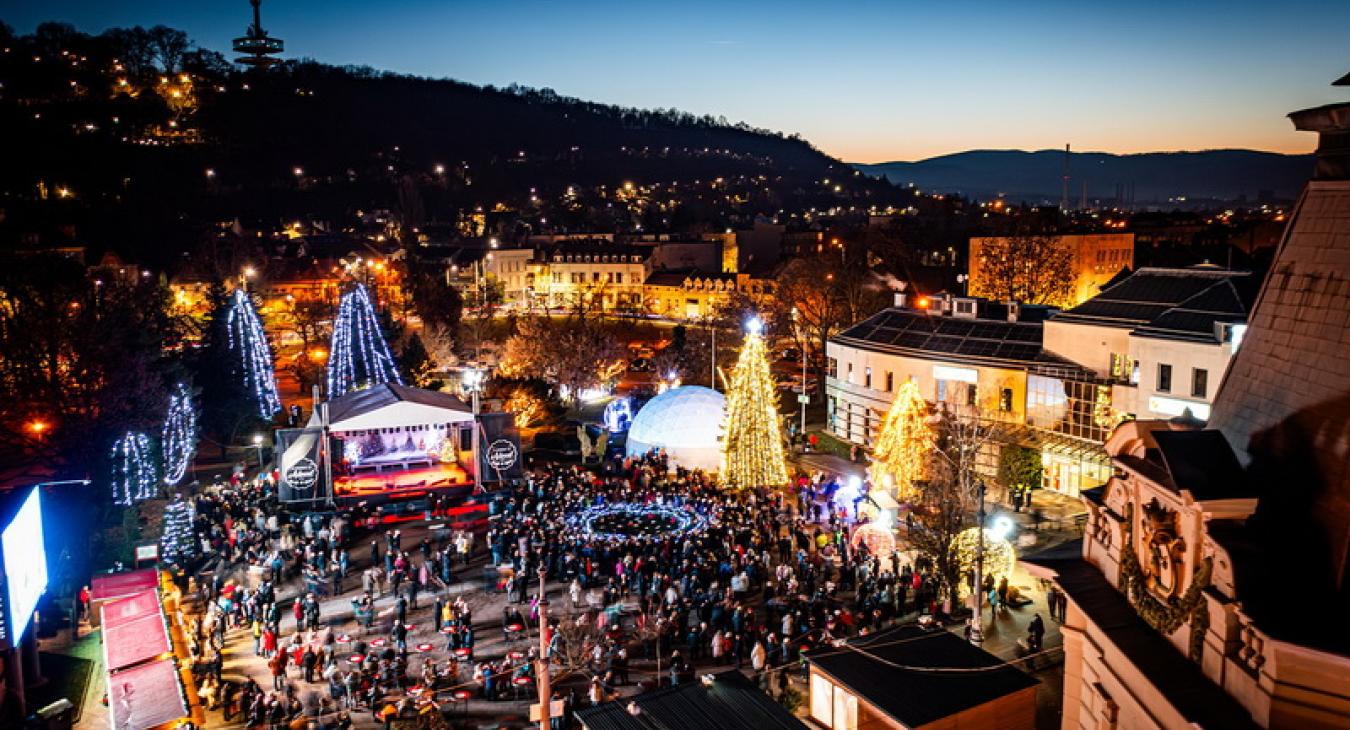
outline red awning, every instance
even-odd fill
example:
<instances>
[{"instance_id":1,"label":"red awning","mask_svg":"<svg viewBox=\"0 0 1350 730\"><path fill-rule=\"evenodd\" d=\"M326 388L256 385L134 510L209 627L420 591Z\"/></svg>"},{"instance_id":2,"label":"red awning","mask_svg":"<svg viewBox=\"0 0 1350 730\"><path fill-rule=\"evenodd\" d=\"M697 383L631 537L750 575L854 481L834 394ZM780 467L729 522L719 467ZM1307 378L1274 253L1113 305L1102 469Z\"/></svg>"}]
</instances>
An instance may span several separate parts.
<instances>
[{"instance_id":1,"label":"red awning","mask_svg":"<svg viewBox=\"0 0 1350 730\"><path fill-rule=\"evenodd\" d=\"M91 583L92 600L99 601L127 597L158 585L158 578L157 571L154 567L140 570L122 573L96 576Z\"/></svg>"},{"instance_id":2,"label":"red awning","mask_svg":"<svg viewBox=\"0 0 1350 730\"><path fill-rule=\"evenodd\" d=\"M157 657L170 651L171 645L161 616L157 612L114 627L104 626L104 644L107 669L113 673ZM122 675L117 675L110 681L116 681Z\"/></svg>"},{"instance_id":3,"label":"red awning","mask_svg":"<svg viewBox=\"0 0 1350 730\"><path fill-rule=\"evenodd\" d=\"M162 610L157 591L152 588L142 591L128 598L108 602L101 605L101 625L106 629L120 626L143 618L147 616L161 616Z\"/></svg>"},{"instance_id":4,"label":"red awning","mask_svg":"<svg viewBox=\"0 0 1350 730\"><path fill-rule=\"evenodd\" d=\"M186 717L188 712L179 683L176 665L172 660L162 660L113 675L108 678L109 709L112 717L111 727L117 730L147 730Z\"/></svg>"}]
</instances>

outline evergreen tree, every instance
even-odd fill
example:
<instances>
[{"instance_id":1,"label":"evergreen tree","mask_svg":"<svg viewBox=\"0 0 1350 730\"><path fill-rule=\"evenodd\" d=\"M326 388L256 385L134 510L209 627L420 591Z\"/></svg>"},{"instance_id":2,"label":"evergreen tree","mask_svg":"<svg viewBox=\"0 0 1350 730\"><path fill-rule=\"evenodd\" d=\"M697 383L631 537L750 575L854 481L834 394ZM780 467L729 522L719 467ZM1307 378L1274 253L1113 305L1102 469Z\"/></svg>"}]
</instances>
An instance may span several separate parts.
<instances>
[{"instance_id":1,"label":"evergreen tree","mask_svg":"<svg viewBox=\"0 0 1350 730\"><path fill-rule=\"evenodd\" d=\"M387 382L402 384L402 379L391 355L376 313L366 288L358 282L343 295L334 325L327 372L327 395L331 399L352 391Z\"/></svg>"},{"instance_id":2,"label":"evergreen tree","mask_svg":"<svg viewBox=\"0 0 1350 730\"><path fill-rule=\"evenodd\" d=\"M868 474L871 482L892 492L898 501L911 501L914 496L915 483L925 478L930 451L934 444L934 434L928 422L929 410L915 383L907 381L897 389L896 396L884 420L873 451L873 460Z\"/></svg>"},{"instance_id":3,"label":"evergreen tree","mask_svg":"<svg viewBox=\"0 0 1350 730\"><path fill-rule=\"evenodd\" d=\"M778 397L761 334L762 324L757 318L751 318L738 360L732 371L724 422L722 477L729 486L741 488L785 485L789 479L782 431L777 410Z\"/></svg>"}]
</instances>

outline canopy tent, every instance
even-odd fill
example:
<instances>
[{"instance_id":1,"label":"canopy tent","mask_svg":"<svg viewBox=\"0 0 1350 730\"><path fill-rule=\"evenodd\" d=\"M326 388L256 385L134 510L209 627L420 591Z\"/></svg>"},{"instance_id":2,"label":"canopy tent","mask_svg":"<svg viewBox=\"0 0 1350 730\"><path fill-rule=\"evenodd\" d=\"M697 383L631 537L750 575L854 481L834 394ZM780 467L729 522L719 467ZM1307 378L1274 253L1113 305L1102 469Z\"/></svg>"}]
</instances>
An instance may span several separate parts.
<instances>
[{"instance_id":1,"label":"canopy tent","mask_svg":"<svg viewBox=\"0 0 1350 730\"><path fill-rule=\"evenodd\" d=\"M129 597L107 602L101 606L102 618L102 624L106 627L110 628L133 622L149 615L160 615L162 611L157 591L151 587Z\"/></svg>"},{"instance_id":2,"label":"canopy tent","mask_svg":"<svg viewBox=\"0 0 1350 730\"><path fill-rule=\"evenodd\" d=\"M346 394L328 402L328 428L335 433L392 428L402 428L474 421L472 409L457 397L436 391L424 390L392 383L384 383L366 389ZM314 427L324 425L316 416L309 425Z\"/></svg>"},{"instance_id":3,"label":"canopy tent","mask_svg":"<svg viewBox=\"0 0 1350 730\"><path fill-rule=\"evenodd\" d=\"M126 598L158 585L158 578L157 571L154 567L128 572L95 576L91 582L92 601L105 601L115 599Z\"/></svg>"},{"instance_id":4,"label":"canopy tent","mask_svg":"<svg viewBox=\"0 0 1350 730\"><path fill-rule=\"evenodd\" d=\"M112 728L119 730L147 730L164 726L190 716L184 690L175 661L171 659L164 659L113 674L108 680L108 700Z\"/></svg>"},{"instance_id":5,"label":"canopy tent","mask_svg":"<svg viewBox=\"0 0 1350 730\"><path fill-rule=\"evenodd\" d=\"M162 614L155 613L126 622L114 627L105 625L103 637L104 641L105 663L109 670L114 673L113 681L117 680L115 674L134 666L168 653L173 649Z\"/></svg>"}]
</instances>

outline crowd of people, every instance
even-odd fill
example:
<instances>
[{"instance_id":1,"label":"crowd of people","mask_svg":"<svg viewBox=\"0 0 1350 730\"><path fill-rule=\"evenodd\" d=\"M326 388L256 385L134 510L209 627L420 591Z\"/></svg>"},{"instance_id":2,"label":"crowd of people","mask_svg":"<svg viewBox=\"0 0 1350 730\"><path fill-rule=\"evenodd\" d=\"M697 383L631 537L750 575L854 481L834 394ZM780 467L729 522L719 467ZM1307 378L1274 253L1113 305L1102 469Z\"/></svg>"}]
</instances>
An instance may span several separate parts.
<instances>
[{"instance_id":1,"label":"crowd of people","mask_svg":"<svg viewBox=\"0 0 1350 730\"><path fill-rule=\"evenodd\" d=\"M557 697L569 708L602 702L629 691L693 681L697 671L716 666L752 670L772 693L783 690L804 649L870 631L915 613L936 612L934 579L922 561L912 565L902 554L877 555L850 543L847 523L857 518L857 505L837 505L830 479L802 479L793 490L725 490L706 474L671 467L663 455L655 454L597 472L575 465L542 465L501 494L485 535L440 528L407 545L401 530L375 526L364 538L342 514L287 516L276 500L270 475L195 496L195 531L204 558L191 578L205 607L187 620L190 648L207 705L252 727L276 727L308 716L326 727L348 727L357 711L386 722L431 711L448 702L534 697L540 611L540 576L550 587L548 657ZM242 636L233 651L252 651L266 665L267 675L231 681L222 675L222 655L231 636ZM503 594L500 644L485 618L474 614L495 593ZM586 514L604 512L603 531ZM664 520L678 523L679 529L658 529Z\"/></svg>"}]
</instances>

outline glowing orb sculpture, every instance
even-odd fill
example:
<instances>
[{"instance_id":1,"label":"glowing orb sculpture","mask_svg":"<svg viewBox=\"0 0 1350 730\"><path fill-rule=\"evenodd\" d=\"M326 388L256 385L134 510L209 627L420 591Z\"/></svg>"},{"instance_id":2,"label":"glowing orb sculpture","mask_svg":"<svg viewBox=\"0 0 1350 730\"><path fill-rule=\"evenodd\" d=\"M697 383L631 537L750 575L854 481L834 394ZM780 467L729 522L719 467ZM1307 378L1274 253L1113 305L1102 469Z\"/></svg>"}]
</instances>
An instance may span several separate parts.
<instances>
[{"instance_id":1,"label":"glowing orb sculpture","mask_svg":"<svg viewBox=\"0 0 1350 730\"><path fill-rule=\"evenodd\" d=\"M711 472L719 468L721 456L718 438L725 408L725 398L720 392L701 386L686 385L663 392L648 402L634 417L628 434L626 452L628 456L642 456L656 449L664 449L674 464L689 469L699 469Z\"/></svg>"},{"instance_id":2,"label":"glowing orb sculpture","mask_svg":"<svg viewBox=\"0 0 1350 730\"><path fill-rule=\"evenodd\" d=\"M993 530L986 528L984 532L984 559L983 574L997 578L1006 576L1011 578L1012 571L1015 564L1015 552L1013 546ZM963 573L973 571L976 563L978 536L978 528L972 527L959 534L953 542L952 549L957 553Z\"/></svg>"},{"instance_id":3,"label":"glowing orb sculpture","mask_svg":"<svg viewBox=\"0 0 1350 730\"><path fill-rule=\"evenodd\" d=\"M862 525L855 529L851 538L851 543L855 550L860 546L865 545L870 555L877 556L888 556L896 550L896 542L894 536L889 528L880 524L870 523Z\"/></svg>"}]
</instances>

